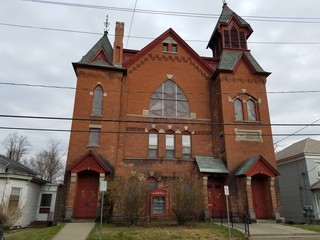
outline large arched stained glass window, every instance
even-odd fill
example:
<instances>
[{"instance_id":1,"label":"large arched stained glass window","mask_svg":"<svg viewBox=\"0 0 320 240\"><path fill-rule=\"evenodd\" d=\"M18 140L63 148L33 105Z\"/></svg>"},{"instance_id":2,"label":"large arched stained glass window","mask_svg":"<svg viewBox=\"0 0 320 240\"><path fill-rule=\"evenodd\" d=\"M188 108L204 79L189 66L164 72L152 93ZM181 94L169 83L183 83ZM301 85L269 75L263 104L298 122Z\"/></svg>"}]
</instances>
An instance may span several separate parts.
<instances>
[{"instance_id":1,"label":"large arched stained glass window","mask_svg":"<svg viewBox=\"0 0 320 240\"><path fill-rule=\"evenodd\" d=\"M149 110L149 115L152 116L178 117L186 117L186 118L190 116L189 105L188 101L185 95L179 86L171 80L167 80L154 92L151 98Z\"/></svg>"}]
</instances>

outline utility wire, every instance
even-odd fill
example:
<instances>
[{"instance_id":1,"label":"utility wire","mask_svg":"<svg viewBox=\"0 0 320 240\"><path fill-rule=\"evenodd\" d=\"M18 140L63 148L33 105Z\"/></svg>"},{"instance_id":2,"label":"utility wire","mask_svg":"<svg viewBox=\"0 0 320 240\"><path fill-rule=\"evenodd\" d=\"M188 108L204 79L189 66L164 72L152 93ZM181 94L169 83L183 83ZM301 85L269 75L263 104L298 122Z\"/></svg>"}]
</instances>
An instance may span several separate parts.
<instances>
[{"instance_id":1,"label":"utility wire","mask_svg":"<svg viewBox=\"0 0 320 240\"><path fill-rule=\"evenodd\" d=\"M49 85L39 84L18 83L8 82L0 82L0 85L16 86L27 87L38 87L43 88L62 89L75 90L77 89L76 87L66 86ZM268 91L265 93L270 94L299 94L320 93L320 90L290 90L288 91ZM122 92L133 93L149 94L154 92L140 91L136 91L122 90ZM224 92L220 93L213 93L218 95L223 94L239 94L239 92ZM206 94L208 95L210 93L204 93L186 92L186 94ZM91 91L94 89L86 88L78 88L79 91L80 90ZM266 94L263 92L248 92L248 94ZM119 90L110 89L109 92L119 92Z\"/></svg>"},{"instance_id":2,"label":"utility wire","mask_svg":"<svg viewBox=\"0 0 320 240\"><path fill-rule=\"evenodd\" d=\"M137 4L137 1L139 0L135 0L134 10L133 11L131 20L130 24L129 31L127 39L126 47L127 49L128 45L131 33L133 22L136 8Z\"/></svg>"},{"instance_id":3,"label":"utility wire","mask_svg":"<svg viewBox=\"0 0 320 240\"><path fill-rule=\"evenodd\" d=\"M279 126L295 127L299 126L310 127L320 127L320 124L314 124L318 121L320 121L320 119L312 123L271 123L249 122L234 122L230 123L214 122L184 119L179 119L179 122L176 122L176 119L168 120L170 119L158 120L126 120L116 119L94 118L80 118L62 117L44 116L24 115L20 115L0 114L0 118L10 118L27 119L50 120L74 121L102 122L125 123L131 123L164 124L173 124L177 125L184 124L192 124L201 125L199 124L208 125L233 126L257 126L261 127L270 126L276 126L281 127Z\"/></svg>"},{"instance_id":4,"label":"utility wire","mask_svg":"<svg viewBox=\"0 0 320 240\"><path fill-rule=\"evenodd\" d=\"M102 35L102 33L86 31L79 30L65 29L58 28L42 27L33 26L29 25L15 24L10 23L0 22L0 25L4 26L13 27L23 28L41 30L54 31L72 33L84 34L97 35ZM305 41L301 42L283 41L276 42L258 41L248 41L248 44L261 44L282 45L319 45L320 41ZM155 37L137 36L130 35L130 38L141 39L152 40L156 39ZM187 39L183 41L190 42L197 42L201 43L203 42L207 43L209 41L207 40ZM116 36L113 34L107 34L110 36ZM124 35L124 37L129 37L129 35Z\"/></svg>"},{"instance_id":5,"label":"utility wire","mask_svg":"<svg viewBox=\"0 0 320 240\"><path fill-rule=\"evenodd\" d=\"M45 4L58 5L74 7L106 10L116 11L132 12L148 14L167 15L181 17L186 17L207 18L219 18L221 14L216 14L194 13L187 12L165 11L153 10L125 8L96 5L83 4L63 2L50 1L40 0L23 0L26 2L38 3ZM316 17L292 17L274 16L276 17L268 16L242 16L242 18L253 21L258 21L279 22L302 23L320 23L320 18Z\"/></svg>"},{"instance_id":6,"label":"utility wire","mask_svg":"<svg viewBox=\"0 0 320 240\"><path fill-rule=\"evenodd\" d=\"M286 137L279 140L274 143L275 146L279 143L292 136L300 132L310 126L314 126L315 123L319 121L320 121L320 118L316 120L311 123L306 125L300 129L287 136Z\"/></svg>"},{"instance_id":7,"label":"utility wire","mask_svg":"<svg viewBox=\"0 0 320 240\"><path fill-rule=\"evenodd\" d=\"M86 133L90 133L90 130L86 130L66 129L44 128L36 128L22 127L18 127L0 126L0 130L16 130L35 131L56 132L71 132ZM149 132L141 131L100 131L101 134L149 134ZM295 134L290 136L319 136L320 134L320 133L303 133L301 134ZM261 134L258 136L286 136L291 134L282 133L277 134L275 134ZM206 132L201 132L197 133L196 131L196 133L192 135L212 135L212 133ZM235 133L232 133L228 134L223 134L226 136L237 136L237 134ZM250 136L250 133L246 134L246 135ZM217 135L221 135L219 134L217 133Z\"/></svg>"}]
</instances>

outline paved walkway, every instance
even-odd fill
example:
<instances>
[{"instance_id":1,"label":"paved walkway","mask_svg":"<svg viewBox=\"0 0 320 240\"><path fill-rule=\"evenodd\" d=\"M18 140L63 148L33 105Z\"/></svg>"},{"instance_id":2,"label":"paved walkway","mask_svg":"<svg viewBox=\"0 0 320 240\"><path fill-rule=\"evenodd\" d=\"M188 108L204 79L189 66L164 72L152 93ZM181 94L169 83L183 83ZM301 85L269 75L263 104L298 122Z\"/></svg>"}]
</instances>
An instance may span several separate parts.
<instances>
[{"instance_id":1,"label":"paved walkway","mask_svg":"<svg viewBox=\"0 0 320 240\"><path fill-rule=\"evenodd\" d=\"M95 224L94 222L82 222L80 223L67 223L63 228L53 239L54 240L85 240L88 236L90 232L93 228Z\"/></svg>"},{"instance_id":2,"label":"paved walkway","mask_svg":"<svg viewBox=\"0 0 320 240\"><path fill-rule=\"evenodd\" d=\"M250 240L275 239L279 240L286 239L293 239L297 240L299 239L316 240L320 240L320 234L316 232L290 226L282 224L272 223L255 223L249 225L250 233ZM239 226L239 230L243 232L243 226ZM233 226L237 228L237 223Z\"/></svg>"}]
</instances>

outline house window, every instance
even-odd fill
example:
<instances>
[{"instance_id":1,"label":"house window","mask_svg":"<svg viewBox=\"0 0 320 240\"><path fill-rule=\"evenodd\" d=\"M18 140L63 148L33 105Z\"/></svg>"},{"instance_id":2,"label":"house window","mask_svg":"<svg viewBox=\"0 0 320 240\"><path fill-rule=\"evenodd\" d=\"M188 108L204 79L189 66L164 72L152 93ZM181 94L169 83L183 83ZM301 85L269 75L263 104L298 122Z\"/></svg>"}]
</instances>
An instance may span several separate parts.
<instances>
[{"instance_id":1,"label":"house window","mask_svg":"<svg viewBox=\"0 0 320 240\"><path fill-rule=\"evenodd\" d=\"M235 119L237 121L241 121L245 120L243 118L243 112L242 101L238 99L236 99L235 101L234 99L234 103Z\"/></svg>"},{"instance_id":2,"label":"house window","mask_svg":"<svg viewBox=\"0 0 320 240\"><path fill-rule=\"evenodd\" d=\"M168 52L168 43L163 43L163 46L162 51L164 52Z\"/></svg>"},{"instance_id":3,"label":"house window","mask_svg":"<svg viewBox=\"0 0 320 240\"><path fill-rule=\"evenodd\" d=\"M168 158L174 158L174 132L172 131L170 131L166 133L165 138L165 157Z\"/></svg>"},{"instance_id":4,"label":"house window","mask_svg":"<svg viewBox=\"0 0 320 240\"><path fill-rule=\"evenodd\" d=\"M154 92L151 98L149 110L149 115L152 116L178 117L189 117L190 114L189 109L189 104L187 99L185 95L182 91L180 87L171 80L167 80Z\"/></svg>"},{"instance_id":5,"label":"house window","mask_svg":"<svg viewBox=\"0 0 320 240\"><path fill-rule=\"evenodd\" d=\"M189 134L183 134L182 137L182 158L186 159L190 159L191 157L191 135Z\"/></svg>"},{"instance_id":6,"label":"house window","mask_svg":"<svg viewBox=\"0 0 320 240\"><path fill-rule=\"evenodd\" d=\"M157 157L158 149L158 133L156 132L149 132L149 149L148 147L149 151L148 156L151 157Z\"/></svg>"},{"instance_id":7,"label":"house window","mask_svg":"<svg viewBox=\"0 0 320 240\"><path fill-rule=\"evenodd\" d=\"M152 177L150 177L147 179L148 185L149 190L153 190L157 189L157 180L154 178Z\"/></svg>"},{"instance_id":8,"label":"house window","mask_svg":"<svg viewBox=\"0 0 320 240\"><path fill-rule=\"evenodd\" d=\"M99 146L100 144L100 129L98 128L90 128L89 139L89 146Z\"/></svg>"},{"instance_id":9,"label":"house window","mask_svg":"<svg viewBox=\"0 0 320 240\"><path fill-rule=\"evenodd\" d=\"M20 196L21 190L20 188L12 187L11 190L11 192L9 200L9 208L14 208L18 207L19 203Z\"/></svg>"},{"instance_id":10,"label":"house window","mask_svg":"<svg viewBox=\"0 0 320 240\"><path fill-rule=\"evenodd\" d=\"M93 105L92 114L95 115L102 115L102 108L103 94L103 90L101 86L100 85L95 88L93 96Z\"/></svg>"},{"instance_id":11,"label":"house window","mask_svg":"<svg viewBox=\"0 0 320 240\"><path fill-rule=\"evenodd\" d=\"M177 52L177 44L172 44L172 52Z\"/></svg>"},{"instance_id":12,"label":"house window","mask_svg":"<svg viewBox=\"0 0 320 240\"><path fill-rule=\"evenodd\" d=\"M50 213L50 210L52 198L52 194L42 194L41 199L39 213Z\"/></svg>"},{"instance_id":13,"label":"house window","mask_svg":"<svg viewBox=\"0 0 320 240\"><path fill-rule=\"evenodd\" d=\"M256 109L255 102L251 100L248 100L247 103L248 119L250 121L255 121L257 120L256 113Z\"/></svg>"}]
</instances>

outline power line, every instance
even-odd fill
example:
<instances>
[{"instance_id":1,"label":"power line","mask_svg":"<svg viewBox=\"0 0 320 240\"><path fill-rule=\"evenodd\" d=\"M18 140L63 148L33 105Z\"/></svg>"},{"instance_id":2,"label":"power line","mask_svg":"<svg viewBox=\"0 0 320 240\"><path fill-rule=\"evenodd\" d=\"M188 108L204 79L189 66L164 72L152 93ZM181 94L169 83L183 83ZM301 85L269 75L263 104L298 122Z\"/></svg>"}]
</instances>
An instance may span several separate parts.
<instances>
[{"instance_id":1,"label":"power line","mask_svg":"<svg viewBox=\"0 0 320 240\"><path fill-rule=\"evenodd\" d=\"M54 31L72 33L84 34L97 35L102 35L102 33L86 31L79 30L65 29L58 28L42 27L33 26L29 25L15 24L10 23L0 22L0 25L4 26L13 27L24 28L38 30ZM257 41L248 41L249 44L261 44L282 45L319 45L320 41L305 41L301 42L281 41L277 42ZM129 38L127 37L138 39L140 39L153 40L157 38L153 37L139 36L129 35L125 35L123 36ZM207 40L189 39L185 39L184 41L188 42L192 42L205 43L209 41ZM110 36L116 36L113 34L107 34Z\"/></svg>"},{"instance_id":2,"label":"power line","mask_svg":"<svg viewBox=\"0 0 320 240\"><path fill-rule=\"evenodd\" d=\"M75 121L101 122L125 123L144 123L151 124L149 123L156 124L173 124L177 125L184 124L195 124L200 125L198 124L208 125L241 126L258 126L262 127L269 126L276 126L281 127L279 126L294 127L300 126L309 127L319 127L320 124L311 123L271 123L249 122L240 122L224 123L220 122L204 121L184 119L179 119L179 122L176 122L176 118L171 121L169 119L159 120L141 120L143 121L135 120L126 120L116 119L94 118L82 118L62 117L44 116L24 115L20 115L0 114L0 118L14 118L27 119L50 120ZM316 122L320 120L319 118Z\"/></svg>"},{"instance_id":3,"label":"power line","mask_svg":"<svg viewBox=\"0 0 320 240\"><path fill-rule=\"evenodd\" d=\"M185 17L208 18L219 18L220 14L193 13L189 12L166 11L154 10L125 8L117 7L113 7L98 5L80 4L76 3L60 2L53 1L37 0L23 0L27 2L46 4L59 5L72 7L85 8L116 11L129 12L134 12L146 14L167 15L181 17ZM320 18L316 17L292 17L274 16L276 17L270 16L242 16L242 18L253 21L259 21L278 22L301 23L320 23Z\"/></svg>"},{"instance_id":4,"label":"power line","mask_svg":"<svg viewBox=\"0 0 320 240\"><path fill-rule=\"evenodd\" d=\"M129 31L127 39L126 47L127 49L128 45L130 37L132 26L134 18L136 7L137 5L137 1L139 0L135 0L134 10L133 11L131 20L130 24Z\"/></svg>"},{"instance_id":5,"label":"power line","mask_svg":"<svg viewBox=\"0 0 320 240\"><path fill-rule=\"evenodd\" d=\"M75 90L77 89L76 87L66 86L51 85L37 84L20 83L6 82L0 82L0 85L16 86L27 87L36 87L45 88L62 89ZM297 94L316 93L320 93L320 90L290 90L286 91L268 91L265 93L270 94ZM154 92L140 91L136 91L122 90L122 92L133 93L149 94ZM239 92L224 92L222 93L213 93L216 94L239 94ZM86 88L78 88L79 91L80 90L91 91L94 89ZM251 92L247 94L266 94L263 92ZM186 92L186 94L208 94L206 93L202 93ZM114 92L120 92L120 90L115 90L111 89L107 91Z\"/></svg>"},{"instance_id":6,"label":"power line","mask_svg":"<svg viewBox=\"0 0 320 240\"><path fill-rule=\"evenodd\" d=\"M290 137L300 132L310 126L311 126L317 122L320 121L320 118L314 121L309 124L306 125L298 130L287 136L286 137L279 140L274 143L274 145L276 145L281 142Z\"/></svg>"},{"instance_id":7,"label":"power line","mask_svg":"<svg viewBox=\"0 0 320 240\"><path fill-rule=\"evenodd\" d=\"M90 133L90 130L86 130L66 129L44 128L36 128L22 127L18 127L0 126L0 130L11 130L32 131L53 132L69 132L86 133ZM278 133L275 133L271 134L261 134L258 136L285 136L289 135L294 136L319 136L320 134L320 133L308 133L296 134L292 135L290 134L282 133L276 134ZM148 132L140 131L100 131L101 134L149 134ZM211 133L206 132L204 133L202 132L196 133L192 135L214 135ZM237 134L235 133L232 133L228 134L223 134L226 136L237 136ZM217 133L216 135L221 135ZM247 134L245 135L249 135L251 134Z\"/></svg>"}]
</instances>

